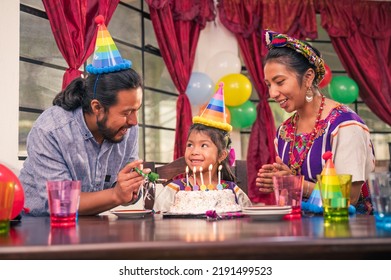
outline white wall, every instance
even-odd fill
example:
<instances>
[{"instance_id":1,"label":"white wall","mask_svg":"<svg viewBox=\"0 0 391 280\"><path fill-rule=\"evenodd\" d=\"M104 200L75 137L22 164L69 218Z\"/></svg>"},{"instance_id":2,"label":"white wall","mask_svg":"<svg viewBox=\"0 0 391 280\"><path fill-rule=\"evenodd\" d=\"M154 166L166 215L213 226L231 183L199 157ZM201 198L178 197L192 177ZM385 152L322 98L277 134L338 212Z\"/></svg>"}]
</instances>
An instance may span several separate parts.
<instances>
[{"instance_id":1,"label":"white wall","mask_svg":"<svg viewBox=\"0 0 391 280\"><path fill-rule=\"evenodd\" d=\"M215 21L208 22L205 28L201 31L197 47L193 69L193 72L205 72L208 63L213 56L219 53L224 51L228 51L233 53L239 55L239 47L235 35L225 28L220 21L217 15ZM235 149L236 159L242 159L242 153L240 131L239 129L234 129L230 134L232 142L232 147ZM192 106L192 111L193 115L197 115L199 112L199 107Z\"/></svg>"},{"instance_id":2,"label":"white wall","mask_svg":"<svg viewBox=\"0 0 391 280\"><path fill-rule=\"evenodd\" d=\"M1 39L0 48L0 83L1 87L0 92L0 162L8 167L18 174L22 163L18 161L18 139L19 99L19 32L20 26L19 1L15 0L0 0L0 11L2 11L0 18L0 35Z\"/></svg>"}]
</instances>

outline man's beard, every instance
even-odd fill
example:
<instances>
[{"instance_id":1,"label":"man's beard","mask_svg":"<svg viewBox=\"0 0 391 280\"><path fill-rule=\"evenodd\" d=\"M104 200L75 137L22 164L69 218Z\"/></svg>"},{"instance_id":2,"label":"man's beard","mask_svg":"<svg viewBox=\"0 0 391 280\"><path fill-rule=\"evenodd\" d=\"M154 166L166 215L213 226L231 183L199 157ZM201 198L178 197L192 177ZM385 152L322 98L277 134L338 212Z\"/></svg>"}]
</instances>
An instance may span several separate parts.
<instances>
[{"instance_id":1,"label":"man's beard","mask_svg":"<svg viewBox=\"0 0 391 280\"><path fill-rule=\"evenodd\" d=\"M109 142L114 143L119 143L123 141L124 137L124 136L119 139L115 139L115 137L118 132L108 128L106 124L108 119L107 115L105 114L102 120L97 120L97 123L98 131L103 137L103 138Z\"/></svg>"}]
</instances>

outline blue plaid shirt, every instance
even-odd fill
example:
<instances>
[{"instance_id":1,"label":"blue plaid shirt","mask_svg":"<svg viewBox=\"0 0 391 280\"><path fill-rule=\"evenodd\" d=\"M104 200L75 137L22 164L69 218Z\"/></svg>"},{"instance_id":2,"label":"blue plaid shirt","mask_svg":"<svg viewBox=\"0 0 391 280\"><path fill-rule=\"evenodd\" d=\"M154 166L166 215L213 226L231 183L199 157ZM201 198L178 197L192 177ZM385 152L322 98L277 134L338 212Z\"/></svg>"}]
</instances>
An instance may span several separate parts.
<instances>
[{"instance_id":1,"label":"blue plaid shirt","mask_svg":"<svg viewBox=\"0 0 391 280\"><path fill-rule=\"evenodd\" d=\"M116 181L118 172L128 163L138 158L138 125L129 129L123 141L119 143L110 143L105 140L101 145L97 143L86 125L81 107L73 111L67 111L58 106L53 106L43 112L35 123L27 138L27 150L28 156L21 170L19 178L25 192L25 207L30 209L30 214L35 216L40 215L48 215L48 205L46 187L46 180L82 180L82 192L93 192L111 188Z\"/></svg>"}]
</instances>

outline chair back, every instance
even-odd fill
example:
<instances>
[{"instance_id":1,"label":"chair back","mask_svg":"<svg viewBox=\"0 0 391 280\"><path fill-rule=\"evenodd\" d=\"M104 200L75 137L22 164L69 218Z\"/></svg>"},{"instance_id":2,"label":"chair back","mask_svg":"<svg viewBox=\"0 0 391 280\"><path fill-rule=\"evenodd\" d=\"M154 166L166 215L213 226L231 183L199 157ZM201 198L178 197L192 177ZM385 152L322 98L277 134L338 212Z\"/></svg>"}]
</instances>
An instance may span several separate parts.
<instances>
[{"instance_id":1,"label":"chair back","mask_svg":"<svg viewBox=\"0 0 391 280\"><path fill-rule=\"evenodd\" d=\"M234 170L234 174L236 178L237 184L247 195L248 193L248 184L247 165L247 161L245 160L236 160L235 163Z\"/></svg>"},{"instance_id":2,"label":"chair back","mask_svg":"<svg viewBox=\"0 0 391 280\"><path fill-rule=\"evenodd\" d=\"M158 166L153 162L144 162L144 168L150 168L151 170L159 175L159 179L164 179L167 181L162 184L164 185L168 184L170 182L175 178L185 173L186 169L186 163L184 157L181 157L169 163L164 165ZM145 206L143 206L147 209L153 209L155 195L154 190L150 189L149 194L145 200Z\"/></svg>"},{"instance_id":3,"label":"chair back","mask_svg":"<svg viewBox=\"0 0 391 280\"><path fill-rule=\"evenodd\" d=\"M169 182L176 177L185 174L186 168L186 162L183 156L169 163L155 168L155 172L158 174L160 179L166 179L168 183Z\"/></svg>"}]
</instances>

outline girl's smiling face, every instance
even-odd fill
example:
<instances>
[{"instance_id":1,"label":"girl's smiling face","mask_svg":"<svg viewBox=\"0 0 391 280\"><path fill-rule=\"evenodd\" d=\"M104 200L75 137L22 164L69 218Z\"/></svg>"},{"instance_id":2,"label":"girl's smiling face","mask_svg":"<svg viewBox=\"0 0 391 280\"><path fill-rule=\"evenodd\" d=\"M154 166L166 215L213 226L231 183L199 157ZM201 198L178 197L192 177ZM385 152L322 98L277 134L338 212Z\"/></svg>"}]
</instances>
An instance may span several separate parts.
<instances>
[{"instance_id":1,"label":"girl's smiling face","mask_svg":"<svg viewBox=\"0 0 391 280\"><path fill-rule=\"evenodd\" d=\"M205 133L201 131L192 131L189 136L187 141L185 153L185 159L187 164L192 171L195 166L197 171L198 172L202 166L204 172L208 172L208 167L212 164L213 168L211 172L213 174L217 174L218 162L219 164L218 150L217 146L213 143L210 137Z\"/></svg>"}]
</instances>

